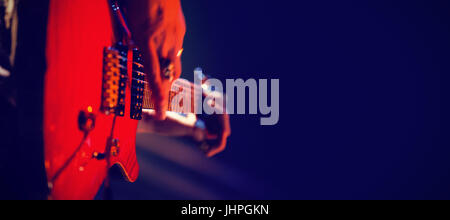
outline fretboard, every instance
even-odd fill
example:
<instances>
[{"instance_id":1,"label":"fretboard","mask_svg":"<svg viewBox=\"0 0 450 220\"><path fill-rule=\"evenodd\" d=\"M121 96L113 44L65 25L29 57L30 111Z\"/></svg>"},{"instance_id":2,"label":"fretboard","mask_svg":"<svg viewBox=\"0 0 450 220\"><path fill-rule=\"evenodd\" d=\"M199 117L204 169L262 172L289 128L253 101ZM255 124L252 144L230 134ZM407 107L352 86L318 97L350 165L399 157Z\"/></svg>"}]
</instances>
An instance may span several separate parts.
<instances>
[{"instance_id":1,"label":"fretboard","mask_svg":"<svg viewBox=\"0 0 450 220\"><path fill-rule=\"evenodd\" d=\"M173 90L179 90L176 92L170 91L169 94L168 111L179 113L194 113L195 106L194 104L195 100L194 91L195 85L191 83L187 84L175 86ZM146 84L144 92L143 109L155 109L155 106L152 100L152 92L150 89L148 84ZM190 99L190 108L183 103ZM175 103L179 103L178 105Z\"/></svg>"}]
</instances>

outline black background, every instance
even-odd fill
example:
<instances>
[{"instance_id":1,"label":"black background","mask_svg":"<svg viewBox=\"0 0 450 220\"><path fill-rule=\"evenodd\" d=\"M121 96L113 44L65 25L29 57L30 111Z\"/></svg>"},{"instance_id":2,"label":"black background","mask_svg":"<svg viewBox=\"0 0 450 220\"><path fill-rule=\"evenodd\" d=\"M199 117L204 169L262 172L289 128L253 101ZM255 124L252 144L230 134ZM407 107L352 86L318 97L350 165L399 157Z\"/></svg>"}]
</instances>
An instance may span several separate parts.
<instances>
[{"instance_id":1,"label":"black background","mask_svg":"<svg viewBox=\"0 0 450 220\"><path fill-rule=\"evenodd\" d=\"M219 160L238 168L243 172L260 180L257 184L265 185L264 190L253 197L257 199L448 199L450 179L448 108L448 80L450 51L449 2L444 0L430 1L353 1L349 0L339 1L326 0L316 1L219 1L197 0L193 1L182 1L188 26L183 59L185 77L189 78L193 69L199 65L205 72L219 79L233 78L280 78L280 123L271 127L260 127L258 116L232 116L233 133L227 151L218 156Z\"/></svg>"}]
</instances>

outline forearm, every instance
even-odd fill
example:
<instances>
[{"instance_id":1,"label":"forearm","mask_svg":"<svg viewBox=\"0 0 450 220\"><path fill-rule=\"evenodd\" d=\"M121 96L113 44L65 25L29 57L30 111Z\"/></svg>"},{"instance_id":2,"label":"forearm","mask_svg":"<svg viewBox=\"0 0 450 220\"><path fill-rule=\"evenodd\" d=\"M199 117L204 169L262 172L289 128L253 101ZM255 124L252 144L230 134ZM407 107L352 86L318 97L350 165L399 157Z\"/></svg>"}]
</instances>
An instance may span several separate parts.
<instances>
[{"instance_id":1,"label":"forearm","mask_svg":"<svg viewBox=\"0 0 450 220\"><path fill-rule=\"evenodd\" d=\"M127 12L126 14L133 40L142 52L145 69L153 93L152 97L156 107L156 114L158 119L164 119L167 108L169 92L172 82L181 75L181 62L179 52L182 48L184 37L186 30L184 17L181 6L180 0L129 0L124 2L124 7ZM168 61L167 66L161 66L160 60ZM170 66L171 72L161 71Z\"/></svg>"},{"instance_id":2,"label":"forearm","mask_svg":"<svg viewBox=\"0 0 450 220\"><path fill-rule=\"evenodd\" d=\"M130 30L132 33L133 39L139 48L146 48L149 44L151 40L157 41L156 37L161 33L158 32L167 32L172 31L176 33L182 32L184 37L185 27L184 16L182 10L180 0L127 0L123 2L123 6L127 12L126 15L129 25ZM180 28L177 30L168 30L169 26L171 28ZM178 47L182 47L182 42L178 42Z\"/></svg>"}]
</instances>

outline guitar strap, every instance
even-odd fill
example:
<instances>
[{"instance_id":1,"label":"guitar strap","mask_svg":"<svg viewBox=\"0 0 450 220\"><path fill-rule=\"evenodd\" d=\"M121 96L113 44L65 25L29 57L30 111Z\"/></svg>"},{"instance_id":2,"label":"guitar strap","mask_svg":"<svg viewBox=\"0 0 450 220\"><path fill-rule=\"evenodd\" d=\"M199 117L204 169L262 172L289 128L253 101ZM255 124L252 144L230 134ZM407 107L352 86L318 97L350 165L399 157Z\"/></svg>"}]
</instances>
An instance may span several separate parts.
<instances>
[{"instance_id":1,"label":"guitar strap","mask_svg":"<svg viewBox=\"0 0 450 220\"><path fill-rule=\"evenodd\" d=\"M133 45L131 32L126 21L126 19L124 15L124 11L122 10L121 5L119 0L110 0L111 10L112 8L112 14L114 18L116 28L114 28L116 36L118 40L118 42L122 42L123 44L131 47Z\"/></svg>"}]
</instances>

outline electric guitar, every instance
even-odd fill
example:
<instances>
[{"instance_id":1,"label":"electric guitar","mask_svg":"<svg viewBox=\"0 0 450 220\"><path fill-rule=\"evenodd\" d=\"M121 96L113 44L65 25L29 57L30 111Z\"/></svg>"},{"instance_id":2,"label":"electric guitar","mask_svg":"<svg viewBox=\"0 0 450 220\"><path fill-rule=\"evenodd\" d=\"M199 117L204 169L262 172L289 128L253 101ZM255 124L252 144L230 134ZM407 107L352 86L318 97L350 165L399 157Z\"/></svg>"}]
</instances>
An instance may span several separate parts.
<instances>
[{"instance_id":1,"label":"electric guitar","mask_svg":"<svg viewBox=\"0 0 450 220\"><path fill-rule=\"evenodd\" d=\"M47 36L47 71L45 81L44 125L45 165L52 199L93 199L107 176L108 169L115 165L120 166L126 179L131 182L136 181L139 173L139 167L136 156L135 145L137 125L142 116L143 109L152 109L151 94L144 72L141 56L138 49L123 42L117 35L117 16L121 16L117 3L104 0L50 0Z\"/></svg>"}]
</instances>

